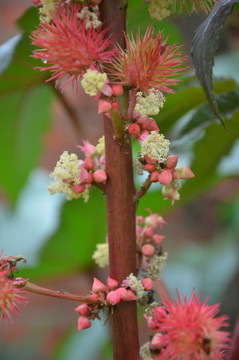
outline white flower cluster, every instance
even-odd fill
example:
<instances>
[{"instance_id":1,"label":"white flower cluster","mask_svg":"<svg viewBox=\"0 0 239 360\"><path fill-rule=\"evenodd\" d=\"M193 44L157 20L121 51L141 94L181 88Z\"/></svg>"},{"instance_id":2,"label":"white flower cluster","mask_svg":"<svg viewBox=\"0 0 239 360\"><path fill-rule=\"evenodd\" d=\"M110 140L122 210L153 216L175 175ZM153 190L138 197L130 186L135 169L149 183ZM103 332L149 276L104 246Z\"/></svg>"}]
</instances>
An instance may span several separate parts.
<instances>
[{"instance_id":1,"label":"white flower cluster","mask_svg":"<svg viewBox=\"0 0 239 360\"><path fill-rule=\"evenodd\" d=\"M44 15L44 19L48 22L50 22L52 18L51 13L54 13L56 9L56 5L59 0L41 0L42 6L40 9L40 14Z\"/></svg>"},{"instance_id":2,"label":"white flower cluster","mask_svg":"<svg viewBox=\"0 0 239 360\"><path fill-rule=\"evenodd\" d=\"M165 252L161 255L155 255L153 258L151 263L149 264L148 265L146 269L147 273L147 276L152 280L160 280L162 270L166 263L168 257L168 253L166 252Z\"/></svg>"},{"instance_id":3,"label":"white flower cluster","mask_svg":"<svg viewBox=\"0 0 239 360\"><path fill-rule=\"evenodd\" d=\"M85 20L86 22L86 30L88 30L91 26L95 29L99 28L102 23L99 19L98 16L99 7L97 5L90 8L86 6L83 7L79 13L77 13L77 17L83 21Z\"/></svg>"},{"instance_id":4,"label":"white flower cluster","mask_svg":"<svg viewBox=\"0 0 239 360\"><path fill-rule=\"evenodd\" d=\"M98 140L98 144L96 146L97 151L99 155L105 155L105 137L103 136Z\"/></svg>"},{"instance_id":5,"label":"white flower cluster","mask_svg":"<svg viewBox=\"0 0 239 360\"><path fill-rule=\"evenodd\" d=\"M158 90L153 88L149 90L149 94L145 97L141 91L137 92L136 97L136 104L134 110L138 113L143 117L145 117L149 115L157 115L159 112L160 108L162 108L164 104L165 100L165 98L162 93Z\"/></svg>"},{"instance_id":6,"label":"white flower cluster","mask_svg":"<svg viewBox=\"0 0 239 360\"><path fill-rule=\"evenodd\" d=\"M66 151L64 151L56 165L54 171L49 175L53 179L48 187L48 189L51 195L58 193L65 193L67 200L71 200L75 198L83 197L84 201L87 202L89 197L89 190L87 189L82 193L78 194L73 191L72 183L76 184L75 185L80 183L80 169L78 165L78 157L75 153L70 154Z\"/></svg>"},{"instance_id":7,"label":"white flower cluster","mask_svg":"<svg viewBox=\"0 0 239 360\"><path fill-rule=\"evenodd\" d=\"M147 155L152 159L154 159L161 163L165 162L167 159L169 151L169 147L170 143L169 140L165 139L164 135L160 134L156 134L158 133L156 131L152 131L149 135L143 142L141 145L141 157L143 154L143 156Z\"/></svg>"},{"instance_id":8,"label":"white flower cluster","mask_svg":"<svg viewBox=\"0 0 239 360\"><path fill-rule=\"evenodd\" d=\"M86 73L83 75L83 79L81 81L82 88L84 89L85 93L90 95L91 96L96 96L98 92L99 91L100 91L105 84L107 79L107 74L105 73L100 73L96 70L94 70L88 69Z\"/></svg>"},{"instance_id":9,"label":"white flower cluster","mask_svg":"<svg viewBox=\"0 0 239 360\"><path fill-rule=\"evenodd\" d=\"M132 272L126 279L129 280L131 285L130 286L131 289L136 292L138 299L140 299L142 297L145 290L140 280L136 279L138 278L134 276Z\"/></svg>"},{"instance_id":10,"label":"white flower cluster","mask_svg":"<svg viewBox=\"0 0 239 360\"><path fill-rule=\"evenodd\" d=\"M141 358L145 360L150 360L152 359L152 355L150 349L150 342L147 342L141 346L139 355L140 355Z\"/></svg>"},{"instance_id":11,"label":"white flower cluster","mask_svg":"<svg viewBox=\"0 0 239 360\"><path fill-rule=\"evenodd\" d=\"M152 0L150 3L149 7L149 11L151 18L155 19L159 21L170 15L170 11L168 8L169 5L172 4L172 0Z\"/></svg>"},{"instance_id":12,"label":"white flower cluster","mask_svg":"<svg viewBox=\"0 0 239 360\"><path fill-rule=\"evenodd\" d=\"M92 258L99 267L103 268L109 265L109 248L108 243L99 243L101 244L96 244L96 249L92 256Z\"/></svg>"}]
</instances>

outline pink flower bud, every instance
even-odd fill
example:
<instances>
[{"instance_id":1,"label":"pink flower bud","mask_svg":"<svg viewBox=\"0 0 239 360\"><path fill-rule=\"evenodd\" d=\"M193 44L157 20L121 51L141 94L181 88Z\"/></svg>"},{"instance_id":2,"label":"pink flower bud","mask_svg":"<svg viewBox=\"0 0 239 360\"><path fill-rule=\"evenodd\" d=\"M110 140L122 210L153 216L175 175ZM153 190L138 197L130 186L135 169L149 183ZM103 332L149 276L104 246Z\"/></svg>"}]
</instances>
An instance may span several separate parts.
<instances>
[{"instance_id":1,"label":"pink flower bud","mask_svg":"<svg viewBox=\"0 0 239 360\"><path fill-rule=\"evenodd\" d=\"M98 105L98 114L105 113L111 110L112 106L110 102L102 99L100 99Z\"/></svg>"},{"instance_id":2,"label":"pink flower bud","mask_svg":"<svg viewBox=\"0 0 239 360\"><path fill-rule=\"evenodd\" d=\"M142 216L137 216L136 219L136 223L139 224L143 224L144 222L144 217Z\"/></svg>"},{"instance_id":3,"label":"pink flower bud","mask_svg":"<svg viewBox=\"0 0 239 360\"><path fill-rule=\"evenodd\" d=\"M138 124L134 123L135 124L131 124L128 129L128 131L130 135L134 135L134 136L139 134L140 132L140 126Z\"/></svg>"},{"instance_id":4,"label":"pink flower bud","mask_svg":"<svg viewBox=\"0 0 239 360\"><path fill-rule=\"evenodd\" d=\"M146 244L142 246L141 250L143 255L147 257L152 257L154 253L155 249L153 248L155 247L149 244Z\"/></svg>"},{"instance_id":5,"label":"pink flower bud","mask_svg":"<svg viewBox=\"0 0 239 360\"><path fill-rule=\"evenodd\" d=\"M145 159L148 164L153 164L153 165L158 161L155 159L150 158L146 153Z\"/></svg>"},{"instance_id":6,"label":"pink flower bud","mask_svg":"<svg viewBox=\"0 0 239 360\"><path fill-rule=\"evenodd\" d=\"M123 95L123 87L120 85L113 85L112 87L112 91L114 96L119 97Z\"/></svg>"},{"instance_id":7,"label":"pink flower bud","mask_svg":"<svg viewBox=\"0 0 239 360\"><path fill-rule=\"evenodd\" d=\"M153 234L152 240L155 245L159 245L163 240L165 237L166 236L156 234L154 236Z\"/></svg>"},{"instance_id":8,"label":"pink flower bud","mask_svg":"<svg viewBox=\"0 0 239 360\"><path fill-rule=\"evenodd\" d=\"M150 291L153 287L154 286L154 282L149 278L146 278L141 281L141 282L143 286L146 291Z\"/></svg>"},{"instance_id":9,"label":"pink flower bud","mask_svg":"<svg viewBox=\"0 0 239 360\"><path fill-rule=\"evenodd\" d=\"M90 320L86 317L85 316L81 316L80 318L79 316L78 323L78 331L82 331L81 330L89 328L92 325Z\"/></svg>"},{"instance_id":10,"label":"pink flower bud","mask_svg":"<svg viewBox=\"0 0 239 360\"><path fill-rule=\"evenodd\" d=\"M151 173L153 171L155 167L155 165L150 164L146 164L145 166L144 164L144 169L149 172Z\"/></svg>"},{"instance_id":11,"label":"pink flower bud","mask_svg":"<svg viewBox=\"0 0 239 360\"><path fill-rule=\"evenodd\" d=\"M165 195L165 199L171 199L172 201L172 203L173 205L175 200L180 200L180 195L177 190L176 190L172 187L170 185L166 186L168 185L164 186L163 185L162 193L164 197Z\"/></svg>"},{"instance_id":12,"label":"pink flower bud","mask_svg":"<svg viewBox=\"0 0 239 360\"><path fill-rule=\"evenodd\" d=\"M150 180L153 182L158 182L159 172L155 171L153 171L152 173L151 171ZM152 166L154 166L153 164Z\"/></svg>"},{"instance_id":13,"label":"pink flower bud","mask_svg":"<svg viewBox=\"0 0 239 360\"><path fill-rule=\"evenodd\" d=\"M100 169L98 170L97 170L93 173L93 177L94 181L101 183L102 182L106 181L107 178L106 173L104 170Z\"/></svg>"},{"instance_id":14,"label":"pink flower bud","mask_svg":"<svg viewBox=\"0 0 239 360\"><path fill-rule=\"evenodd\" d=\"M75 185L73 187L74 192L77 193L82 193L85 189L85 185L82 183Z\"/></svg>"},{"instance_id":15,"label":"pink flower bud","mask_svg":"<svg viewBox=\"0 0 239 360\"><path fill-rule=\"evenodd\" d=\"M96 278L94 278L94 281L92 286L92 290L94 293L98 293L103 292L103 293L107 292L108 288L100 281Z\"/></svg>"},{"instance_id":16,"label":"pink flower bud","mask_svg":"<svg viewBox=\"0 0 239 360\"><path fill-rule=\"evenodd\" d=\"M95 302L97 302L99 298L98 294L94 293L94 294L89 295L90 299Z\"/></svg>"},{"instance_id":17,"label":"pink flower bud","mask_svg":"<svg viewBox=\"0 0 239 360\"><path fill-rule=\"evenodd\" d=\"M91 184L93 181L93 174L91 173L90 172L88 176L85 180L84 183L87 184Z\"/></svg>"},{"instance_id":18,"label":"pink flower bud","mask_svg":"<svg viewBox=\"0 0 239 360\"><path fill-rule=\"evenodd\" d=\"M175 179L180 179L180 176L177 170L173 170L172 175L174 180Z\"/></svg>"},{"instance_id":19,"label":"pink flower bud","mask_svg":"<svg viewBox=\"0 0 239 360\"><path fill-rule=\"evenodd\" d=\"M83 141L83 146L79 145L76 146L81 149L84 152L85 156L90 157L94 154L98 152L97 151L96 147L88 142L83 140L82 143Z\"/></svg>"},{"instance_id":20,"label":"pink flower bud","mask_svg":"<svg viewBox=\"0 0 239 360\"><path fill-rule=\"evenodd\" d=\"M84 316L88 314L89 310L88 305L85 303L81 305L74 309L75 311L79 313L79 314Z\"/></svg>"},{"instance_id":21,"label":"pink flower bud","mask_svg":"<svg viewBox=\"0 0 239 360\"><path fill-rule=\"evenodd\" d=\"M118 304L121 300L121 295L116 291L110 291L107 295L107 301L112 305L114 305Z\"/></svg>"},{"instance_id":22,"label":"pink flower bud","mask_svg":"<svg viewBox=\"0 0 239 360\"><path fill-rule=\"evenodd\" d=\"M118 110L119 106L119 102L117 101L112 101L111 106L112 104L112 107L115 111Z\"/></svg>"},{"instance_id":23,"label":"pink flower bud","mask_svg":"<svg viewBox=\"0 0 239 360\"><path fill-rule=\"evenodd\" d=\"M161 333L157 333L153 336L153 340L152 338L150 345L159 349L163 348L162 347L162 335Z\"/></svg>"},{"instance_id":24,"label":"pink flower bud","mask_svg":"<svg viewBox=\"0 0 239 360\"><path fill-rule=\"evenodd\" d=\"M185 179L192 178L195 176L193 172L191 170L187 165L183 165L178 168L177 169L178 172L181 179Z\"/></svg>"},{"instance_id":25,"label":"pink flower bud","mask_svg":"<svg viewBox=\"0 0 239 360\"><path fill-rule=\"evenodd\" d=\"M113 96L112 95L112 90L110 86L106 83L105 83L101 89L100 91L102 91L100 92L109 97Z\"/></svg>"},{"instance_id":26,"label":"pink flower bud","mask_svg":"<svg viewBox=\"0 0 239 360\"><path fill-rule=\"evenodd\" d=\"M105 166L105 155L103 155L101 156L99 161L101 166Z\"/></svg>"},{"instance_id":27,"label":"pink flower bud","mask_svg":"<svg viewBox=\"0 0 239 360\"><path fill-rule=\"evenodd\" d=\"M153 228L154 227L151 226L147 227L144 231L144 235L147 237L151 238L153 236L154 232Z\"/></svg>"},{"instance_id":28,"label":"pink flower bud","mask_svg":"<svg viewBox=\"0 0 239 360\"><path fill-rule=\"evenodd\" d=\"M117 288L119 284L118 281L115 280L109 277L107 279L107 285L108 289L113 290Z\"/></svg>"},{"instance_id":29,"label":"pink flower bud","mask_svg":"<svg viewBox=\"0 0 239 360\"><path fill-rule=\"evenodd\" d=\"M124 299L122 300L127 301L133 301L137 300L137 296L135 294L132 290L126 290L126 295Z\"/></svg>"},{"instance_id":30,"label":"pink flower bud","mask_svg":"<svg viewBox=\"0 0 239 360\"><path fill-rule=\"evenodd\" d=\"M149 136L149 131L148 130L144 130L140 136L138 140L139 140L140 146L144 140Z\"/></svg>"},{"instance_id":31,"label":"pink flower bud","mask_svg":"<svg viewBox=\"0 0 239 360\"><path fill-rule=\"evenodd\" d=\"M163 171L163 172L159 174L158 179L159 182L164 185L169 185L171 183L172 179L172 175L171 171L168 171L167 170Z\"/></svg>"},{"instance_id":32,"label":"pink flower bud","mask_svg":"<svg viewBox=\"0 0 239 360\"><path fill-rule=\"evenodd\" d=\"M125 288L121 287L117 289L116 292L120 295L120 299L123 300L124 300L127 295L127 290Z\"/></svg>"},{"instance_id":33,"label":"pink flower bud","mask_svg":"<svg viewBox=\"0 0 239 360\"><path fill-rule=\"evenodd\" d=\"M141 226L137 225L136 226L136 232L137 234L141 234L143 230Z\"/></svg>"},{"instance_id":34,"label":"pink flower bud","mask_svg":"<svg viewBox=\"0 0 239 360\"><path fill-rule=\"evenodd\" d=\"M148 130L151 131L157 131L155 132L159 133L159 129L154 119L153 118L149 118L150 122L148 126Z\"/></svg>"},{"instance_id":35,"label":"pink flower bud","mask_svg":"<svg viewBox=\"0 0 239 360\"><path fill-rule=\"evenodd\" d=\"M176 167L178 160L178 156L175 156L172 155L168 156L168 157L166 161L166 167L169 169L174 169Z\"/></svg>"},{"instance_id":36,"label":"pink flower bud","mask_svg":"<svg viewBox=\"0 0 239 360\"><path fill-rule=\"evenodd\" d=\"M93 169L95 164L93 159L92 159L88 157L86 157L84 161L84 165L83 163L84 168L88 170L92 170Z\"/></svg>"}]
</instances>

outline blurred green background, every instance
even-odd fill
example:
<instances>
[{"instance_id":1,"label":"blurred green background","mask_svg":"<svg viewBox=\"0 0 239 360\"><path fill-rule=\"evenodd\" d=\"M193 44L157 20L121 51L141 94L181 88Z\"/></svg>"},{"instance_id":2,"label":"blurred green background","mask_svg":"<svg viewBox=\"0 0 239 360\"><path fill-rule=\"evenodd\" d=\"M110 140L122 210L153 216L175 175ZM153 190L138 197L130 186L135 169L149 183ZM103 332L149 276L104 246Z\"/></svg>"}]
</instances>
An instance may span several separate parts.
<instances>
[{"instance_id":1,"label":"blurred green background","mask_svg":"<svg viewBox=\"0 0 239 360\"><path fill-rule=\"evenodd\" d=\"M63 150L79 153L75 146L86 139L95 144L103 132L102 120L97 114L97 102L80 92L78 97L68 88L61 97L50 83L44 82L48 74L33 69L41 63L30 57L33 49L28 38L38 19L36 10L29 7L32 1L2 0L0 4L0 120L1 188L0 219L0 250L4 248L4 254L25 256L28 264L19 267L19 275L45 286L87 295L91 287L93 275L104 281L108 273L107 269L99 270L90 258L97 242L104 242L107 231L105 198L97 189L93 191L87 205L81 199L68 202L60 195L50 196L47 190L50 173ZM214 90L229 133L225 132L208 106L193 70L189 70L174 94L168 96L165 106L157 117L159 128L171 141L171 154L179 155L180 164L190 165L196 177L185 183L180 191L181 200L172 207L169 200L164 201L159 187L154 185L146 196L140 201L137 215L147 215L146 207L163 215L168 224L164 228L164 248L169 254L169 260L163 272L164 280L173 296L176 288L188 296L195 287L197 294L204 290L204 297L211 296L210 303L220 302L222 311L230 316L230 325L232 330L237 315L239 295L238 239L239 235L239 86L239 13L237 8L228 19L221 35L220 49L215 60L214 75ZM112 360L110 341L110 324L104 327L102 322L95 321L91 328L81 333L77 333L77 315L74 311L75 303L29 294L29 303L14 321L13 325L0 325L0 360L40 360L44 359L63 360L81 360ZM170 43L184 44L184 54L189 54L193 33L206 16L200 15L171 17L161 23L153 22L157 29L164 29L166 35L171 32ZM140 25L143 33L148 25L152 23L147 12L147 4L140 0L129 0L128 30L135 33ZM142 318L140 322L142 344L146 341L149 333ZM139 188L144 178L135 176L136 183ZM139 148L134 142L134 157ZM77 117L77 127L73 121ZM22 16L17 25L16 20Z\"/></svg>"}]
</instances>

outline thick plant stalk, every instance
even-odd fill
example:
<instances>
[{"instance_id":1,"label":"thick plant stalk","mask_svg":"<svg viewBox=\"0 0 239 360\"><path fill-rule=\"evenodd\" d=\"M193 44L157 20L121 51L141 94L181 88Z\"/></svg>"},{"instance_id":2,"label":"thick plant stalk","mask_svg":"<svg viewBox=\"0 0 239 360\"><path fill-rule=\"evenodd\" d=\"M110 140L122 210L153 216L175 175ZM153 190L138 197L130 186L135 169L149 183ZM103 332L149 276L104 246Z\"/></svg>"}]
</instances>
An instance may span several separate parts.
<instances>
[{"instance_id":1,"label":"thick plant stalk","mask_svg":"<svg viewBox=\"0 0 239 360\"><path fill-rule=\"evenodd\" d=\"M115 138L115 129L113 123L110 119L105 117L104 122L106 154L106 159L107 185L106 189L107 205L108 231L110 262L110 276L120 282L124 279L131 273L135 273L136 269L136 232L135 219L136 215L135 190L133 179L132 153L130 141L118 143ZM122 302L115 307L112 319L112 332L114 360L123 360L127 359L134 360L139 360L139 350L136 302ZM124 33L125 29L126 4L125 1L113 0L104 0L101 6L102 17L105 22L106 26L112 25L111 30L116 41L123 47L125 47Z\"/></svg>"}]
</instances>

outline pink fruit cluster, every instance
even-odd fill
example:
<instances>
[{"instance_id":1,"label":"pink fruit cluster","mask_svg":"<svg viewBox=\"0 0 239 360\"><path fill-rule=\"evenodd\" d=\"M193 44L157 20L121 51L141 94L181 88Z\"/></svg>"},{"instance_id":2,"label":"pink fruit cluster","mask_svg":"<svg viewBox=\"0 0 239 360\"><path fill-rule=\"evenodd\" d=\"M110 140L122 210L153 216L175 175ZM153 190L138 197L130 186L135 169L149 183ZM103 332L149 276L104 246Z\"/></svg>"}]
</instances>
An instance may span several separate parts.
<instances>
[{"instance_id":1,"label":"pink fruit cluster","mask_svg":"<svg viewBox=\"0 0 239 360\"><path fill-rule=\"evenodd\" d=\"M179 200L180 198L178 191L181 186L180 182L177 181L192 178L195 176L191 169L186 165L181 165L180 167L176 168L178 160L178 156L169 155L165 163L166 164L159 164L156 159L151 159L147 154L144 159L145 161L144 169L150 173L150 178L151 182L158 182L164 186L162 190L163 196L164 194L165 199L171 199L173 204L175 200Z\"/></svg>"},{"instance_id":2,"label":"pink fruit cluster","mask_svg":"<svg viewBox=\"0 0 239 360\"><path fill-rule=\"evenodd\" d=\"M150 117L142 117L141 115L134 111L133 114L134 120L135 122L130 124L128 128L128 130L129 134L134 136L139 141L140 145L147 137L151 131L155 131L159 134L159 129L154 119Z\"/></svg>"},{"instance_id":3,"label":"pink fruit cluster","mask_svg":"<svg viewBox=\"0 0 239 360\"><path fill-rule=\"evenodd\" d=\"M76 308L74 309L80 316L78 320L78 331L89 328L91 325L91 321L96 318L100 319L99 314L100 310L105 307L111 308L113 306L117 305L121 301L137 301L137 297L135 291L130 289L130 283L128 287L125 287L124 281L127 282L129 281L125 279L120 287L118 281L117 281L109 277L107 279L107 286L100 281L96 278L94 278L92 289L92 293L89 297L92 301L92 303L84 303ZM148 279L145 279L141 281L143 286L146 291L151 290L149 282L152 280Z\"/></svg>"},{"instance_id":4,"label":"pink fruit cluster","mask_svg":"<svg viewBox=\"0 0 239 360\"><path fill-rule=\"evenodd\" d=\"M136 224L137 246L137 251L142 254L148 258L152 258L157 251L158 247L166 236L161 235L156 232L157 228L162 229L163 225L166 223L160 215L156 213L154 214L151 213L150 215L144 218L143 216L136 216Z\"/></svg>"},{"instance_id":5,"label":"pink fruit cluster","mask_svg":"<svg viewBox=\"0 0 239 360\"><path fill-rule=\"evenodd\" d=\"M99 156L96 146L93 145L88 142L83 140L83 145L76 146L84 152L85 156L85 160L79 160L80 176L81 182L73 186L74 193L81 193L87 188L91 187L93 182L100 183L105 182L107 178L105 170L105 156L103 155Z\"/></svg>"},{"instance_id":6,"label":"pink fruit cluster","mask_svg":"<svg viewBox=\"0 0 239 360\"><path fill-rule=\"evenodd\" d=\"M98 112L99 114L104 113L107 117L111 118L110 112L112 108L114 111L118 111L119 105L119 103L116 98L121 97L123 94L123 87L120 85L113 85L111 88L108 84L107 87L107 93L102 93L102 89L96 97L99 99L98 106ZM106 100L106 99L102 96L105 95L111 98Z\"/></svg>"}]
</instances>

